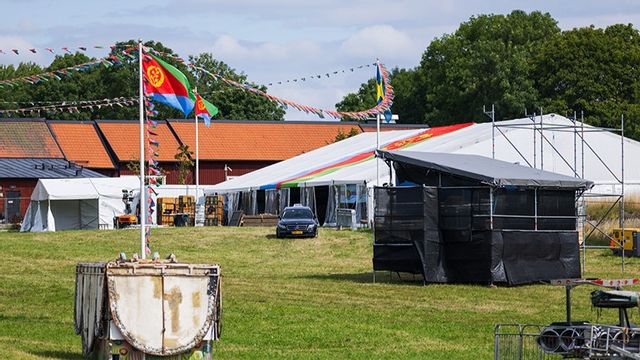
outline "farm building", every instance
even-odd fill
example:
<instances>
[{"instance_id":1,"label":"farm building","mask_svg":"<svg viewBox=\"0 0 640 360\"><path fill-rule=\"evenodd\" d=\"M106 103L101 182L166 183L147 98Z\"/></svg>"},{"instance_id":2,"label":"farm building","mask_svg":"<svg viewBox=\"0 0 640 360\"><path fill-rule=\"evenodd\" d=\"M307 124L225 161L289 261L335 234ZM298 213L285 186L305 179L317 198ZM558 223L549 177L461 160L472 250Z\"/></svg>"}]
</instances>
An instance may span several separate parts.
<instances>
[{"instance_id":1,"label":"farm building","mask_svg":"<svg viewBox=\"0 0 640 360\"><path fill-rule=\"evenodd\" d=\"M357 123L335 122L258 121L230 121L214 121L208 129L203 123L199 123L199 131L200 147L199 151L200 165L200 184L215 184L225 181L227 176L237 177L275 163L313 150L335 141L336 136L339 132L348 133L353 129L358 133L362 131ZM195 125L193 120L170 120L169 123L181 143L188 145L190 150L195 152Z\"/></svg>"},{"instance_id":2,"label":"farm building","mask_svg":"<svg viewBox=\"0 0 640 360\"><path fill-rule=\"evenodd\" d=\"M67 159L50 130L46 122L40 120L27 119L23 120L0 121L0 221L17 222L22 219L30 201L31 194L39 179L75 178L80 177L102 177L103 175Z\"/></svg>"}]
</instances>

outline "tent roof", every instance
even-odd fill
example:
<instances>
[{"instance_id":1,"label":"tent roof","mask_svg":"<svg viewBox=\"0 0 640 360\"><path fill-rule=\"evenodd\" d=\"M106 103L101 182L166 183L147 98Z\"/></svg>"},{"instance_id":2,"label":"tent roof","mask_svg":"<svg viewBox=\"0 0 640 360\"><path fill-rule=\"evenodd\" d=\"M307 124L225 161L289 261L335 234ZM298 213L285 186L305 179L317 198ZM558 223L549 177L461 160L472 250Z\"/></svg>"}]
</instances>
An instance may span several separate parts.
<instances>
[{"instance_id":1,"label":"tent roof","mask_svg":"<svg viewBox=\"0 0 640 360\"><path fill-rule=\"evenodd\" d=\"M377 151L378 155L383 159L405 164L421 167L476 180L496 187L517 186L557 188L587 189L593 187L593 182L586 180L515 164L482 156L474 155L405 151Z\"/></svg>"},{"instance_id":2,"label":"tent roof","mask_svg":"<svg viewBox=\"0 0 640 360\"><path fill-rule=\"evenodd\" d=\"M103 196L121 198L123 189L133 190L139 188L139 178L135 176L124 176L116 178L87 178L65 179L40 179L37 184L32 194L31 199L36 201L49 200L68 200L97 199Z\"/></svg>"},{"instance_id":3,"label":"tent roof","mask_svg":"<svg viewBox=\"0 0 640 360\"><path fill-rule=\"evenodd\" d=\"M310 177L301 179L296 186L313 186L337 183L375 183L377 178L376 162L373 158L343 166L336 165L353 155L371 151L375 148L375 133L365 133L315 150L216 185L216 191L221 192L254 189L268 186L325 168L331 170L318 173ZM571 120L556 114L542 115L545 140L541 144L540 131L537 130L535 162L532 123L531 119L527 118L495 122L500 129L495 131L495 158L504 161L538 168L574 178L573 163L577 163L577 174L582 175L582 159L580 135L568 127L574 124ZM586 125L584 127L584 177L598 184L617 184L621 174L621 145L623 140L619 135ZM481 123L455 129L396 150L479 155L492 158L492 123ZM640 184L640 168L633 163L640 157L640 141L624 138L625 184ZM422 130L399 130L380 133L380 142L383 147L390 142L419 134ZM388 182L388 167L380 160L380 183ZM576 155L574 161L574 136L576 140ZM517 144L517 152L509 143ZM597 158L605 160L606 166ZM576 122L579 131L581 123ZM538 128L540 121L537 116Z\"/></svg>"}]
</instances>

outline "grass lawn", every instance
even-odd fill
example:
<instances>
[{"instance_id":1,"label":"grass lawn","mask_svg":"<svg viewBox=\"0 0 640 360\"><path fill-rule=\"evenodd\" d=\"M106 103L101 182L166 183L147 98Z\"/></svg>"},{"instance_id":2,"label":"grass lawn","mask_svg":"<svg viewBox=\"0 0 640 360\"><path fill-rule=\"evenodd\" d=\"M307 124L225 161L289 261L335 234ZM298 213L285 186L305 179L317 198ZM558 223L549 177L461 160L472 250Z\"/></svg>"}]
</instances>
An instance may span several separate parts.
<instances>
[{"instance_id":1,"label":"grass lawn","mask_svg":"<svg viewBox=\"0 0 640 360\"><path fill-rule=\"evenodd\" d=\"M279 240L272 237L273 229L251 228L174 228L155 230L151 246L163 256L170 252L176 253L180 261L218 263L222 266L224 307L222 339L214 348L216 358L346 358L490 359L493 353L493 330L496 323L549 323L564 319L564 289L544 285L492 288L472 285L421 285L419 281L389 282L388 274L380 273L376 285L371 282L371 234L364 232L322 230L316 239ZM138 250L138 232L131 230L115 231L74 231L38 234L0 233L0 359L81 359L80 338L73 333L73 305L75 264L80 261L101 261L114 259L121 250L130 255ZM593 251L588 254L586 277L620 277L620 260L605 251ZM616 313L611 311L596 312L589 304L588 293L594 288L583 286L574 290L574 318L615 323ZM639 277L640 259L629 259L626 277ZM638 311L629 311L633 322L640 322Z\"/></svg>"}]
</instances>

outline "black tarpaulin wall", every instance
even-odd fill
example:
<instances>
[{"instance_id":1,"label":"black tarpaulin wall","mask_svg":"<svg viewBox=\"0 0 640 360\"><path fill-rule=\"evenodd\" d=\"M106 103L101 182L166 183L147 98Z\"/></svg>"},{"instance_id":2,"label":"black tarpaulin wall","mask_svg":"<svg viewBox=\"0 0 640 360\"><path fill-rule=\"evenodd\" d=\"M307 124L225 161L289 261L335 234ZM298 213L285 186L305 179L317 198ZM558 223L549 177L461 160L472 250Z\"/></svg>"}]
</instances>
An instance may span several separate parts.
<instances>
[{"instance_id":1,"label":"black tarpaulin wall","mask_svg":"<svg viewBox=\"0 0 640 360\"><path fill-rule=\"evenodd\" d=\"M490 229L484 218L472 216L486 208L486 189L439 189L435 187L377 187L375 191L375 237L373 263L374 270L383 270L416 273L422 273L426 282L494 283L521 284L551 279L580 277L578 233L570 230L550 231ZM562 203L570 203L565 198Z\"/></svg>"}]
</instances>

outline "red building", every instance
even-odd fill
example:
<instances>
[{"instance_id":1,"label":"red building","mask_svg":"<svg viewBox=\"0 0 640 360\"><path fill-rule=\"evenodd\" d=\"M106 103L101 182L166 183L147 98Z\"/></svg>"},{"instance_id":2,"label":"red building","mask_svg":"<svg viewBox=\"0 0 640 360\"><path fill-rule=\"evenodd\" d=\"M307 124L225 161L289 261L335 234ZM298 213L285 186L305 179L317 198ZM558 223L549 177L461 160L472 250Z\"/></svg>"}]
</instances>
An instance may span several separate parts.
<instances>
[{"instance_id":1,"label":"red building","mask_svg":"<svg viewBox=\"0 0 640 360\"><path fill-rule=\"evenodd\" d=\"M354 128L359 134L361 130L357 123L341 122L305 122L283 121L213 121L210 127L206 127L201 121L199 125L200 184L216 184L225 180L225 165L232 170L227 172L227 176L239 176L272 164L318 148L334 142L339 132L348 133ZM195 125L193 120L170 120L169 124L180 141L195 152Z\"/></svg>"},{"instance_id":2,"label":"red building","mask_svg":"<svg viewBox=\"0 0 640 360\"><path fill-rule=\"evenodd\" d=\"M116 169L115 176L126 175L131 175L136 173L139 160L139 122L135 121L107 120L97 120L96 124L107 145L116 163ZM178 151L178 147L181 145L168 125L166 121L159 121L157 128L152 130L158 135L154 137L160 144L157 150L159 155L156 159L159 163L167 184L178 184L178 161L174 158ZM191 174L187 179L187 183L191 183Z\"/></svg>"},{"instance_id":3,"label":"red building","mask_svg":"<svg viewBox=\"0 0 640 360\"><path fill-rule=\"evenodd\" d=\"M114 160L109 153L104 138L99 135L96 125L93 121L46 121L65 158L72 161L77 164L108 176L116 176L117 170L114 164Z\"/></svg>"},{"instance_id":4,"label":"red building","mask_svg":"<svg viewBox=\"0 0 640 360\"><path fill-rule=\"evenodd\" d=\"M0 220L15 222L21 220L30 202L30 197L39 179L54 178L85 177L98 177L103 176L80 166L67 160L45 121L40 119L21 119L17 120L0 120Z\"/></svg>"}]
</instances>

